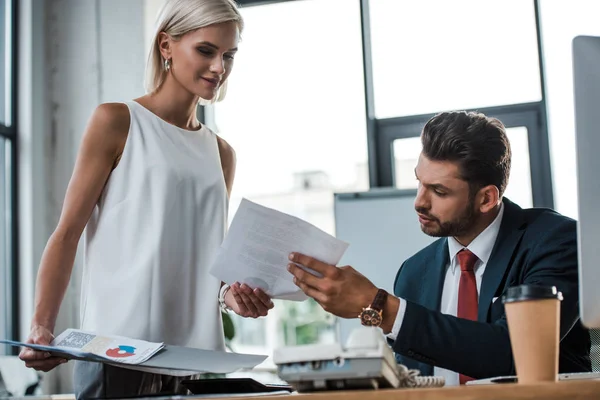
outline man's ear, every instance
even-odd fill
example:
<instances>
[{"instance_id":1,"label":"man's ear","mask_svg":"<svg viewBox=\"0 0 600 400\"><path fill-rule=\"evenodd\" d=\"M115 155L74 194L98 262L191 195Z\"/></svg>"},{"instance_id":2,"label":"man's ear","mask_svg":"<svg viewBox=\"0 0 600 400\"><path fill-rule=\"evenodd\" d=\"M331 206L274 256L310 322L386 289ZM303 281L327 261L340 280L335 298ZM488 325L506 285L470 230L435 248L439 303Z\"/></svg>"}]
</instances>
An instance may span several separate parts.
<instances>
[{"instance_id":1,"label":"man's ear","mask_svg":"<svg viewBox=\"0 0 600 400\"><path fill-rule=\"evenodd\" d=\"M164 32L160 32L157 38L159 49L164 60L172 59L171 58L171 40L170 36L166 33Z\"/></svg>"},{"instance_id":2,"label":"man's ear","mask_svg":"<svg viewBox=\"0 0 600 400\"><path fill-rule=\"evenodd\" d=\"M500 201L500 197L498 188L494 185L489 185L484 187L479 190L476 199L476 204L478 205L480 213L486 213L494 209L498 205Z\"/></svg>"}]
</instances>

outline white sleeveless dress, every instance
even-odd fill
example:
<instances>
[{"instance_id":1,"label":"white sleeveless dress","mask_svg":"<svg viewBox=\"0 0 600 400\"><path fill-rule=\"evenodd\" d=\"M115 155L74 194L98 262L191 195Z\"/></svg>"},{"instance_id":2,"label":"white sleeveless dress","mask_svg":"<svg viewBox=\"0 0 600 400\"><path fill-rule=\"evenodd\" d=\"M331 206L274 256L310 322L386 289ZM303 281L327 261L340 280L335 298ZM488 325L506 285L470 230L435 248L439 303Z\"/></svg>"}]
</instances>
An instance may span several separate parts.
<instances>
[{"instance_id":1,"label":"white sleeveless dress","mask_svg":"<svg viewBox=\"0 0 600 400\"><path fill-rule=\"evenodd\" d=\"M127 102L131 118L129 133L120 162L111 174L86 228L81 308L81 327L86 330L176 345L224 351L224 337L218 299L220 281L209 274L209 268L226 233L228 201L216 135L204 126L198 131L184 130L166 122L136 102Z\"/></svg>"}]
</instances>

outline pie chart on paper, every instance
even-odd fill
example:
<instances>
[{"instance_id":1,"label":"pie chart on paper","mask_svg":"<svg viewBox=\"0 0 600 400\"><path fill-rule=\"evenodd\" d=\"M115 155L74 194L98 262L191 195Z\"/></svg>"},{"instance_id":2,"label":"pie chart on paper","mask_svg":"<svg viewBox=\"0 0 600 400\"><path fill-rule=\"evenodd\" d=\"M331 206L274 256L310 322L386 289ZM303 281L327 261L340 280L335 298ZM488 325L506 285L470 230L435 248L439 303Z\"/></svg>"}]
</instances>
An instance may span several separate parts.
<instances>
[{"instance_id":1,"label":"pie chart on paper","mask_svg":"<svg viewBox=\"0 0 600 400\"><path fill-rule=\"evenodd\" d=\"M135 355L135 347L131 346L127 346L121 345L119 347L115 348L108 349L105 354L110 357L116 358L120 358L129 357Z\"/></svg>"}]
</instances>

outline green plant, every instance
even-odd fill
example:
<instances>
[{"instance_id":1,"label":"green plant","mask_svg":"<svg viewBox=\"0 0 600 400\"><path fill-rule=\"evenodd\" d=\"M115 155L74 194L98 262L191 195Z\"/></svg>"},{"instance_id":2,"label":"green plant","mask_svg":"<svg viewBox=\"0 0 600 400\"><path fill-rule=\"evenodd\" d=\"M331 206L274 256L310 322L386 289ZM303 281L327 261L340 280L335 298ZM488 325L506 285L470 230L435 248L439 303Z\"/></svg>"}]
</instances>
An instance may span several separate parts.
<instances>
[{"instance_id":1,"label":"green plant","mask_svg":"<svg viewBox=\"0 0 600 400\"><path fill-rule=\"evenodd\" d=\"M223 324L224 334L225 338L228 343L232 341L235 336L235 326L231 317L228 313L224 312L221 313Z\"/></svg>"}]
</instances>

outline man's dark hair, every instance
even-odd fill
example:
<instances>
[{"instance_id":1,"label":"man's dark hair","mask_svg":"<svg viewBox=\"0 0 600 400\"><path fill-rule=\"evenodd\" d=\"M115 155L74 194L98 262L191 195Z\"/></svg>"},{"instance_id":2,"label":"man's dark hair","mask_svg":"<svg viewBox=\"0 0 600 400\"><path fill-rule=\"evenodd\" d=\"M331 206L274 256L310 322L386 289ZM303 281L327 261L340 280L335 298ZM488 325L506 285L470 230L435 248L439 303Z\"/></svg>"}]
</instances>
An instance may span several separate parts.
<instances>
[{"instance_id":1,"label":"man's dark hair","mask_svg":"<svg viewBox=\"0 0 600 400\"><path fill-rule=\"evenodd\" d=\"M458 162L461 178L469 184L471 196L481 188L488 185L496 185L501 197L506 189L509 177L511 162L511 150L504 125L498 119L485 116L484 114L472 112L456 111L440 113L429 120L424 127L421 136L424 154L429 160Z\"/></svg>"}]
</instances>

